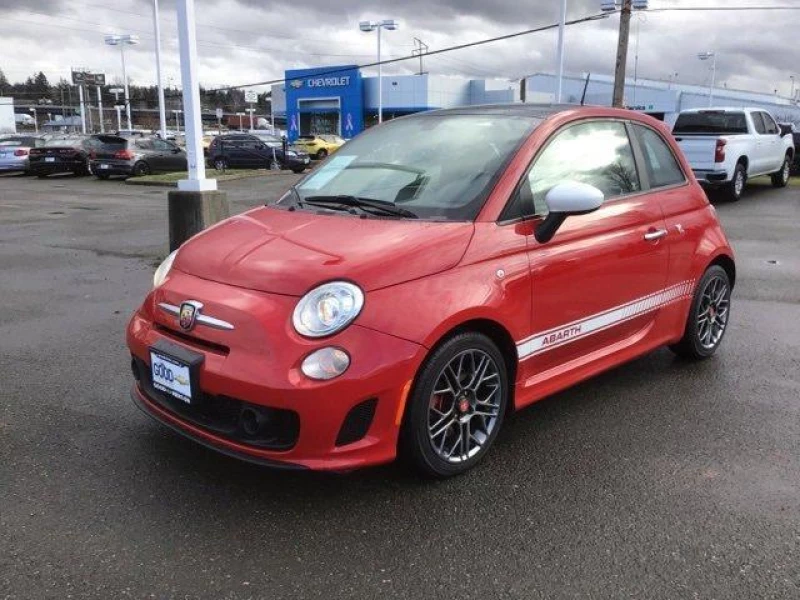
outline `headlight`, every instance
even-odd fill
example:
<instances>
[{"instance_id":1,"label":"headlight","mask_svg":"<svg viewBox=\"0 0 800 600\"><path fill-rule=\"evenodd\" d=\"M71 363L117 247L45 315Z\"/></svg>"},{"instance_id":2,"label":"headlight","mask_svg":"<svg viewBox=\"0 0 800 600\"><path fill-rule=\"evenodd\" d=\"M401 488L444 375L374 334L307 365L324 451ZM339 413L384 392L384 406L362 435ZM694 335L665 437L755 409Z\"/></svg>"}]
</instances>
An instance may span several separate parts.
<instances>
[{"instance_id":1,"label":"headlight","mask_svg":"<svg viewBox=\"0 0 800 600\"><path fill-rule=\"evenodd\" d=\"M332 379L339 376L344 373L350 364L350 357L344 350L332 347L327 347L316 351L309 355L302 363L301 369L304 374L311 379L324 381Z\"/></svg>"},{"instance_id":2,"label":"headlight","mask_svg":"<svg viewBox=\"0 0 800 600\"><path fill-rule=\"evenodd\" d=\"M301 335L312 338L317 338L331 335L347 327L359 314L364 304L364 295L360 288L353 284L346 282L332 282L318 287L306 294L298 303L293 314L293 324L296 331Z\"/></svg>"},{"instance_id":3,"label":"headlight","mask_svg":"<svg viewBox=\"0 0 800 600\"><path fill-rule=\"evenodd\" d=\"M287 151L286 154L291 157L296 157L297 155L297 153L293 151Z\"/></svg>"},{"instance_id":4,"label":"headlight","mask_svg":"<svg viewBox=\"0 0 800 600\"><path fill-rule=\"evenodd\" d=\"M178 251L176 250L169 254L156 270L154 274L153 282L154 288L163 284L172 267L175 258Z\"/></svg>"}]
</instances>

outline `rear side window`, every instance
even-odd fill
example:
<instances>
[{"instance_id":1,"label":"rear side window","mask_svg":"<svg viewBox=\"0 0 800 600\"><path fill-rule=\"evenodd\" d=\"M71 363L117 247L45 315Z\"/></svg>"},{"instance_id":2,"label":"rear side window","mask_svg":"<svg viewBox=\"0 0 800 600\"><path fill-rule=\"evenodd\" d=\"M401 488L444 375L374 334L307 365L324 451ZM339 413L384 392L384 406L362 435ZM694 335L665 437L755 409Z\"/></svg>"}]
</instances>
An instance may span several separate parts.
<instances>
[{"instance_id":1,"label":"rear side window","mask_svg":"<svg viewBox=\"0 0 800 600\"><path fill-rule=\"evenodd\" d=\"M545 198L547 192L560 182L575 181L593 185L602 191L607 199L641 191L641 186L628 136L624 123L612 121L593 121L572 126L557 134L538 157L527 175L535 213L541 215L548 213Z\"/></svg>"},{"instance_id":2,"label":"rear side window","mask_svg":"<svg viewBox=\"0 0 800 600\"><path fill-rule=\"evenodd\" d=\"M761 113L755 112L751 114L756 132L761 135L766 134L766 127Z\"/></svg>"},{"instance_id":3,"label":"rear side window","mask_svg":"<svg viewBox=\"0 0 800 600\"><path fill-rule=\"evenodd\" d=\"M674 154L668 145L658 133L647 127L635 124L633 128L637 139L641 147L644 157L644 161L651 187L656 188L679 184L685 182L685 177Z\"/></svg>"},{"instance_id":4,"label":"rear side window","mask_svg":"<svg viewBox=\"0 0 800 600\"><path fill-rule=\"evenodd\" d=\"M730 134L747 134L748 132L745 114L741 112L709 111L703 111L695 113L686 113L680 114L673 129L673 134L677 135L698 134L723 135Z\"/></svg>"}]
</instances>

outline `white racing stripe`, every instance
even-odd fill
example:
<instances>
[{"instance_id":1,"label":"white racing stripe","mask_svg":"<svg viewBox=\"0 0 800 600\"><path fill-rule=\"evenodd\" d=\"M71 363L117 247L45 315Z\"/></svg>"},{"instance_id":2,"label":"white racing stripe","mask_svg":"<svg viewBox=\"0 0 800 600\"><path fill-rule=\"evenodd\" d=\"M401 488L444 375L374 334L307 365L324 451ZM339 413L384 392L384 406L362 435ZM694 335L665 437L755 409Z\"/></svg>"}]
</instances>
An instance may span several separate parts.
<instances>
[{"instance_id":1,"label":"white racing stripe","mask_svg":"<svg viewBox=\"0 0 800 600\"><path fill-rule=\"evenodd\" d=\"M618 325L672 303L691 296L694 286L694 280L689 280L625 304L591 316L537 334L516 344L520 361L576 341Z\"/></svg>"}]
</instances>

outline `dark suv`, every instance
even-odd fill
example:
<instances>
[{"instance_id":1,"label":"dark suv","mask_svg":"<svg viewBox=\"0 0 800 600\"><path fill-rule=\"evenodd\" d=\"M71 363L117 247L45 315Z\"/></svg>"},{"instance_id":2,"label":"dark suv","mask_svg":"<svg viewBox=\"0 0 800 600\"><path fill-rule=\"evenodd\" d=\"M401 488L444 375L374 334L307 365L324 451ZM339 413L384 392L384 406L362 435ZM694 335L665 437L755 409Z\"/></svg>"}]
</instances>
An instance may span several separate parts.
<instances>
[{"instance_id":1,"label":"dark suv","mask_svg":"<svg viewBox=\"0 0 800 600\"><path fill-rule=\"evenodd\" d=\"M92 173L101 179L106 179L113 175L132 176L141 176L156 172L183 171L187 170L187 160L186 153L174 143L157 138L127 137L100 134L93 136L91 158L90 162Z\"/></svg>"},{"instance_id":2,"label":"dark suv","mask_svg":"<svg viewBox=\"0 0 800 600\"><path fill-rule=\"evenodd\" d=\"M283 144L279 142L275 143L266 142L253 135L245 134L229 134L216 137L211 143L208 150L208 164L218 170L223 170L227 168L254 168L289 169L296 173L302 173L310 164L310 157L306 152L289 147L284 153Z\"/></svg>"}]
</instances>

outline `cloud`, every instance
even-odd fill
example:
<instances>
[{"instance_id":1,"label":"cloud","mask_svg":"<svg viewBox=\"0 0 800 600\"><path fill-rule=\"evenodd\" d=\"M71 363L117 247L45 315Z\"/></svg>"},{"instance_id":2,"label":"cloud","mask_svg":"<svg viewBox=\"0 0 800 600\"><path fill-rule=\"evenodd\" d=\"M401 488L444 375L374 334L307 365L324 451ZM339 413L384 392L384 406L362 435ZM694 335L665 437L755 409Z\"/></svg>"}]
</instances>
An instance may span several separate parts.
<instances>
[{"instance_id":1,"label":"cloud","mask_svg":"<svg viewBox=\"0 0 800 600\"><path fill-rule=\"evenodd\" d=\"M343 64L363 64L375 61L375 36L358 31L359 19L394 18L401 20L401 29L383 34L383 58L411 55L414 37L422 39L432 50L556 22L559 8L558 2L521 2L517 0L338 0L303 0L197 0L199 75L206 86L241 84L280 78L286 68ZM680 82L701 84L709 81L708 64L697 60L697 52L714 49L718 55L717 79L721 85L787 93L794 67L792 54L781 47L792 46L795 33L789 14L758 12L680 13L651 11L633 19L629 66L632 75L638 30L639 76L660 79L678 71ZM140 34L141 44L127 50L128 75L138 83L151 83L155 78L151 6L150 0L116 0L112 5L102 0L0 0L0 37L4 40L0 66L13 82L41 69L53 80L69 76L70 66L84 66L105 72L112 78L120 76L120 52L103 44L103 35L114 31ZM424 70L438 74L515 79L539 71L554 70L556 32L547 32L424 59ZM567 32L566 71L611 74L614 65L619 18L615 15L606 20L569 27ZM174 0L161 0L162 38L165 74L174 86L180 80ZM598 0L569 0L569 18L598 13ZM387 73L412 73L419 67L418 59L387 66ZM651 0L651 8L679 5L675 0ZM727 0L705 0L704 5L728 6Z\"/></svg>"}]
</instances>

